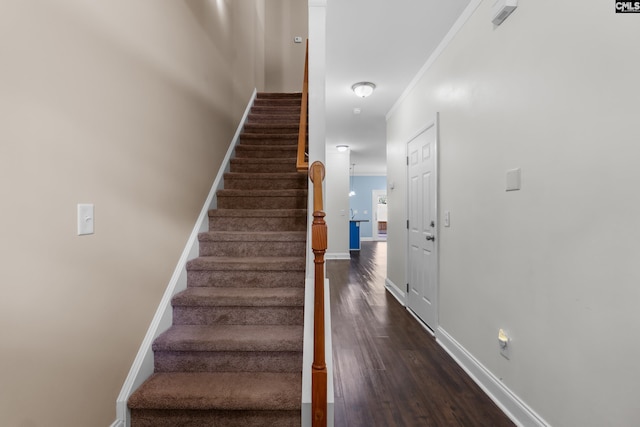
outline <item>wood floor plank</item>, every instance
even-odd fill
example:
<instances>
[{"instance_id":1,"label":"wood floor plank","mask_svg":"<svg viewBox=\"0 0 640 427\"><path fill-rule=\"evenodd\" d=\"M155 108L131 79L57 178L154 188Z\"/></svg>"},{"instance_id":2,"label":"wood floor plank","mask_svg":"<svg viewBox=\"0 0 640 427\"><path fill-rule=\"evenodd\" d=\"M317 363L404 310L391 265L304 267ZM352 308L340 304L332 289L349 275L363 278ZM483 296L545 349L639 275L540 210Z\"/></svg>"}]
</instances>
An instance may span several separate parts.
<instances>
[{"instance_id":1,"label":"wood floor plank","mask_svg":"<svg viewBox=\"0 0 640 427\"><path fill-rule=\"evenodd\" d=\"M386 242L362 242L361 251L352 253L351 260L330 260L327 264L327 276L330 280L331 298L335 401L335 427L377 426L391 427L432 426L437 427L514 426L508 418L465 373L436 342L434 338L384 288L386 273Z\"/></svg>"}]
</instances>

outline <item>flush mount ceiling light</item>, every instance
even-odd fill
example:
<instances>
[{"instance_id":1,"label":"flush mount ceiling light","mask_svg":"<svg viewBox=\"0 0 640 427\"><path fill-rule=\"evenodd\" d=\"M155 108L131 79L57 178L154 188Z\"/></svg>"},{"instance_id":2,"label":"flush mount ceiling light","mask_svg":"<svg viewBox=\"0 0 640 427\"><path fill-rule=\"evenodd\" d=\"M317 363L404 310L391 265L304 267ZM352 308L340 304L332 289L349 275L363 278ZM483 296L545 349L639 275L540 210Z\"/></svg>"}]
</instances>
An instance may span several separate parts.
<instances>
[{"instance_id":1,"label":"flush mount ceiling light","mask_svg":"<svg viewBox=\"0 0 640 427\"><path fill-rule=\"evenodd\" d=\"M364 98L370 96L373 92L376 87L376 85L370 82L360 82L353 85L352 89L357 96Z\"/></svg>"},{"instance_id":2,"label":"flush mount ceiling light","mask_svg":"<svg viewBox=\"0 0 640 427\"><path fill-rule=\"evenodd\" d=\"M339 152L344 152L348 150L349 148L349 146L347 145L337 145L336 147Z\"/></svg>"}]
</instances>

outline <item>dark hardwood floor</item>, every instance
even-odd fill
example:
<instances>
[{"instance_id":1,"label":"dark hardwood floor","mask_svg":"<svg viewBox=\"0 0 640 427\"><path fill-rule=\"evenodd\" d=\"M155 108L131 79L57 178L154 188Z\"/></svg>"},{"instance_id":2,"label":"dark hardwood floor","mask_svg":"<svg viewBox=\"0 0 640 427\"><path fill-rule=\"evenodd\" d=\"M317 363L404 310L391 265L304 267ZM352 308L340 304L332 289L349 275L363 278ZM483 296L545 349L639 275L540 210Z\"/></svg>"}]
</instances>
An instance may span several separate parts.
<instances>
[{"instance_id":1,"label":"dark hardwood floor","mask_svg":"<svg viewBox=\"0 0 640 427\"><path fill-rule=\"evenodd\" d=\"M363 242L361 252L352 252L351 261L327 261L327 275L330 280L331 298L335 401L335 427L380 426L433 426L437 427L454 426L510 426L514 425L418 323L384 288L386 273L386 242Z\"/></svg>"}]
</instances>

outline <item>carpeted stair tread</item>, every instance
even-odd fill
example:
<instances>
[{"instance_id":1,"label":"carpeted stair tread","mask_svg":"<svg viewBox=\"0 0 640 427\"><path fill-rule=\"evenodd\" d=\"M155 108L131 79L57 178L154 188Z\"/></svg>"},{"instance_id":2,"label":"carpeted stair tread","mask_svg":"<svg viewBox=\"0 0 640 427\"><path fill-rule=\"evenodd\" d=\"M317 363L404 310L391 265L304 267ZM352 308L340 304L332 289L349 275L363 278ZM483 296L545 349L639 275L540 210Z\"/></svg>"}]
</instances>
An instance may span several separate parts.
<instances>
[{"instance_id":1,"label":"carpeted stair tread","mask_svg":"<svg viewBox=\"0 0 640 427\"><path fill-rule=\"evenodd\" d=\"M217 192L218 197L222 196L229 197L300 197L305 197L307 193L307 189L288 189L266 190L248 190L222 189Z\"/></svg>"},{"instance_id":2,"label":"carpeted stair tread","mask_svg":"<svg viewBox=\"0 0 640 427\"><path fill-rule=\"evenodd\" d=\"M153 344L153 351L197 351L218 352L225 351L246 352L250 351L267 352L283 352L302 351L303 329L298 325L174 325L158 337Z\"/></svg>"},{"instance_id":3,"label":"carpeted stair tread","mask_svg":"<svg viewBox=\"0 0 640 427\"><path fill-rule=\"evenodd\" d=\"M237 157L230 160L231 172L296 172L296 165L294 157L278 158L271 158L249 157L239 158Z\"/></svg>"},{"instance_id":4,"label":"carpeted stair tread","mask_svg":"<svg viewBox=\"0 0 640 427\"><path fill-rule=\"evenodd\" d=\"M244 127L245 132L258 133L263 133L267 134L272 133L280 134L289 133L299 133L299 123L293 123L289 124L285 123L247 123Z\"/></svg>"},{"instance_id":5,"label":"carpeted stair tread","mask_svg":"<svg viewBox=\"0 0 640 427\"><path fill-rule=\"evenodd\" d=\"M236 158L283 158L295 161L297 153L297 146L293 144L285 145L277 145L269 144L253 145L241 144L236 147Z\"/></svg>"},{"instance_id":6,"label":"carpeted stair tread","mask_svg":"<svg viewBox=\"0 0 640 427\"><path fill-rule=\"evenodd\" d=\"M308 189L308 175L294 172L282 173L270 173L231 172L224 175L225 188L230 189L257 189L261 190L265 189Z\"/></svg>"},{"instance_id":7,"label":"carpeted stair tread","mask_svg":"<svg viewBox=\"0 0 640 427\"><path fill-rule=\"evenodd\" d=\"M205 270L209 271L214 270L228 271L257 270L262 272L269 271L300 271L305 269L305 261L304 257L281 257L277 256L257 257L220 257L208 256L204 257L199 257L187 262L187 269L192 271Z\"/></svg>"},{"instance_id":8,"label":"carpeted stair tread","mask_svg":"<svg viewBox=\"0 0 640 427\"><path fill-rule=\"evenodd\" d=\"M262 114L281 115L300 114L300 105L294 105L278 106L270 105L256 106L254 105L251 110L251 113Z\"/></svg>"},{"instance_id":9,"label":"carpeted stair tread","mask_svg":"<svg viewBox=\"0 0 640 427\"><path fill-rule=\"evenodd\" d=\"M251 232L227 231L211 231L207 232L199 233L199 241L204 242L289 242L297 242L306 240L306 232L302 231L282 231L278 232L262 231Z\"/></svg>"},{"instance_id":10,"label":"carpeted stair tread","mask_svg":"<svg viewBox=\"0 0 640 427\"><path fill-rule=\"evenodd\" d=\"M235 231L306 231L307 213L306 209L217 209L209 211L209 219L212 229L218 230Z\"/></svg>"},{"instance_id":11,"label":"carpeted stair tread","mask_svg":"<svg viewBox=\"0 0 640 427\"><path fill-rule=\"evenodd\" d=\"M186 409L209 410L301 410L301 373L211 372L185 373L156 373L129 398L129 407L133 409Z\"/></svg>"},{"instance_id":12,"label":"carpeted stair tread","mask_svg":"<svg viewBox=\"0 0 640 427\"><path fill-rule=\"evenodd\" d=\"M281 106L283 107L288 106L297 107L299 110L300 104L300 100L296 99L271 99L257 98L254 103L254 106Z\"/></svg>"},{"instance_id":13,"label":"carpeted stair tread","mask_svg":"<svg viewBox=\"0 0 640 427\"><path fill-rule=\"evenodd\" d=\"M241 144L236 147L236 151L242 151L240 152L249 151L260 151L267 152L288 151L286 152L293 151L297 151L297 146L292 146L291 144L287 145L259 145Z\"/></svg>"},{"instance_id":14,"label":"carpeted stair tread","mask_svg":"<svg viewBox=\"0 0 640 427\"><path fill-rule=\"evenodd\" d=\"M196 287L189 288L175 295L172 300L172 306L177 307L183 306L206 307L234 306L243 307L295 307L304 305L304 289L300 288L251 288Z\"/></svg>"},{"instance_id":15,"label":"carpeted stair tread","mask_svg":"<svg viewBox=\"0 0 640 427\"><path fill-rule=\"evenodd\" d=\"M251 145L256 145L263 144L261 145L272 144L289 145L298 143L298 135L294 133L271 133L267 135L260 133L244 133L240 135L240 145L248 144Z\"/></svg>"},{"instance_id":16,"label":"carpeted stair tread","mask_svg":"<svg viewBox=\"0 0 640 427\"><path fill-rule=\"evenodd\" d=\"M252 210L240 209L213 209L208 212L209 217L234 217L253 218L276 217L292 217L307 218L307 209L256 209Z\"/></svg>"}]
</instances>

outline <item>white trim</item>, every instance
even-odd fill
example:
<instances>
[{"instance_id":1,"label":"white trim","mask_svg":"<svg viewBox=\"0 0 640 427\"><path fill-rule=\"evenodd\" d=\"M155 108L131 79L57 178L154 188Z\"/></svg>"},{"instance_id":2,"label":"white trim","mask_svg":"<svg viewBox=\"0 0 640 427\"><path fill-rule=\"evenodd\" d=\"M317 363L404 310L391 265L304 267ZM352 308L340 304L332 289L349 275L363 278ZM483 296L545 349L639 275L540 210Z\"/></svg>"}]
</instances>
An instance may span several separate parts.
<instances>
[{"instance_id":1,"label":"white trim","mask_svg":"<svg viewBox=\"0 0 640 427\"><path fill-rule=\"evenodd\" d=\"M422 78L453 39L472 15L483 0L471 0L469 4L462 13L419 71L390 109L385 116L386 120L388 121L395 111L401 104Z\"/></svg>"},{"instance_id":2,"label":"white trim","mask_svg":"<svg viewBox=\"0 0 640 427\"><path fill-rule=\"evenodd\" d=\"M325 255L325 259L328 260L350 260L350 253L331 252L333 253L326 253Z\"/></svg>"},{"instance_id":3,"label":"white trim","mask_svg":"<svg viewBox=\"0 0 640 427\"><path fill-rule=\"evenodd\" d=\"M124 421L117 419L112 423L110 427L125 427L125 425Z\"/></svg>"},{"instance_id":4,"label":"white trim","mask_svg":"<svg viewBox=\"0 0 640 427\"><path fill-rule=\"evenodd\" d=\"M545 420L529 407L513 392L484 366L480 362L440 326L436 331L436 340L479 386L496 404L516 425L530 427L548 427L549 425Z\"/></svg>"},{"instance_id":5,"label":"white trim","mask_svg":"<svg viewBox=\"0 0 640 427\"><path fill-rule=\"evenodd\" d=\"M239 140L241 132L257 93L255 88L233 138L206 200L163 296L123 385L116 402L116 420L113 425L120 426L129 425L130 421L129 410L127 406L128 397L153 373L154 366L153 353L151 346L155 338L171 326L172 320L171 298L177 293L186 288L187 281L186 264L188 260L195 258L199 255L198 233L208 230L208 211L217 206L216 191L223 187L223 178L225 171L229 170L230 159Z\"/></svg>"},{"instance_id":6,"label":"white trim","mask_svg":"<svg viewBox=\"0 0 640 427\"><path fill-rule=\"evenodd\" d=\"M390 293L402 306L406 306L406 292L394 284L389 278L385 278L385 287Z\"/></svg>"},{"instance_id":7,"label":"white trim","mask_svg":"<svg viewBox=\"0 0 640 427\"><path fill-rule=\"evenodd\" d=\"M360 238L361 242L370 242L374 241L373 238L374 237L362 237Z\"/></svg>"}]
</instances>

